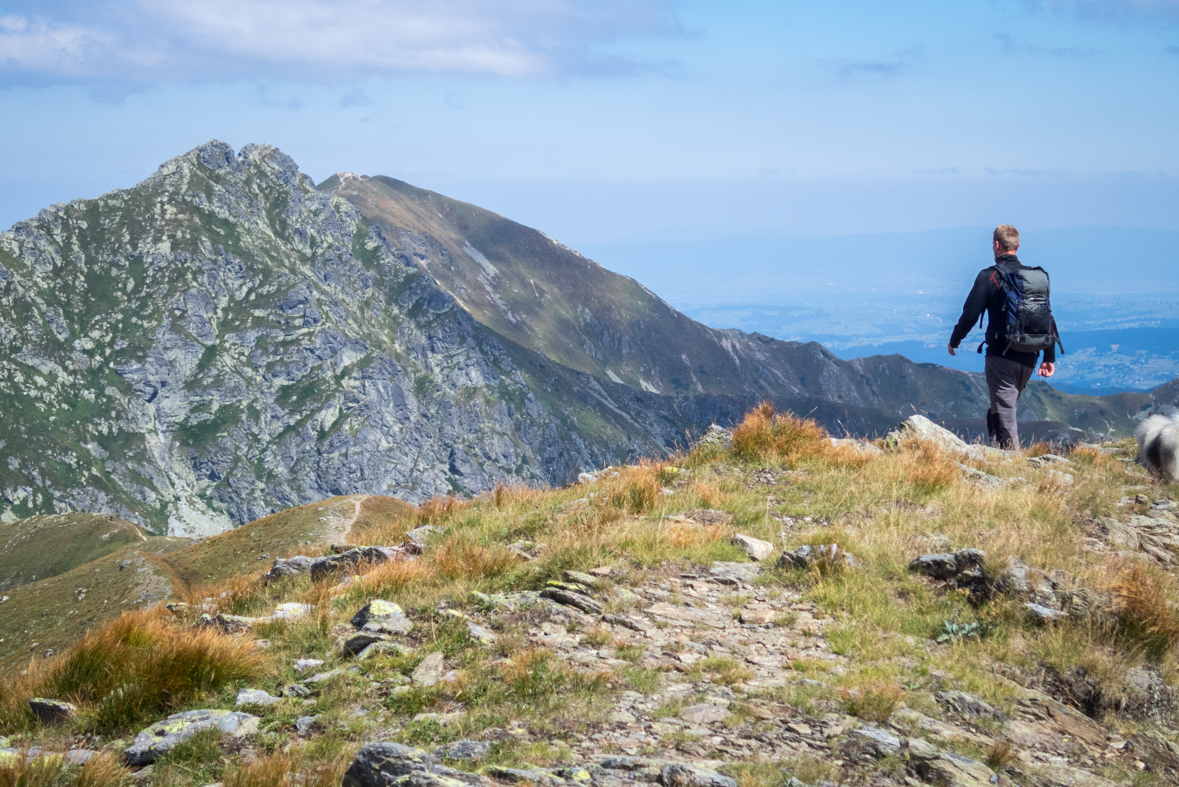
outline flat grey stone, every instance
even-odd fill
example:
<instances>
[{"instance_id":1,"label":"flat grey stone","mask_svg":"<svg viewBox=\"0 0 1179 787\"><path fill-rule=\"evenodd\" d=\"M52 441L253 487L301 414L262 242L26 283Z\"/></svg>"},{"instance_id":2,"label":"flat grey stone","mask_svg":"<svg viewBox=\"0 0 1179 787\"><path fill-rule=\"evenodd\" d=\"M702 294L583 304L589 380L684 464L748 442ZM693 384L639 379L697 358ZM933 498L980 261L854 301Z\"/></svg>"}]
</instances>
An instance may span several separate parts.
<instances>
[{"instance_id":1,"label":"flat grey stone","mask_svg":"<svg viewBox=\"0 0 1179 787\"><path fill-rule=\"evenodd\" d=\"M321 666L325 663L323 660L315 659L299 659L294 662L294 667L297 672L302 672L317 668Z\"/></svg>"},{"instance_id":2,"label":"flat grey stone","mask_svg":"<svg viewBox=\"0 0 1179 787\"><path fill-rule=\"evenodd\" d=\"M299 717L295 723L296 729L299 734L306 735L312 731L319 717L316 715Z\"/></svg>"},{"instance_id":3,"label":"flat grey stone","mask_svg":"<svg viewBox=\"0 0 1179 787\"><path fill-rule=\"evenodd\" d=\"M760 566L752 563L716 562L710 567L709 572L713 579L719 583L729 585L752 584L762 570Z\"/></svg>"},{"instance_id":4,"label":"flat grey stone","mask_svg":"<svg viewBox=\"0 0 1179 787\"><path fill-rule=\"evenodd\" d=\"M680 764L670 764L663 767L660 773L660 783L665 787L737 787L736 780L707 769Z\"/></svg>"},{"instance_id":5,"label":"flat grey stone","mask_svg":"<svg viewBox=\"0 0 1179 787\"><path fill-rule=\"evenodd\" d=\"M732 537L732 542L739 547L753 560L758 562L768 559L773 553L775 548L772 543L742 534L737 534Z\"/></svg>"},{"instance_id":6,"label":"flat grey stone","mask_svg":"<svg viewBox=\"0 0 1179 787\"><path fill-rule=\"evenodd\" d=\"M243 689L238 692L235 702L236 706L254 705L261 706L268 706L279 702L280 698L272 696L267 691L256 689Z\"/></svg>"},{"instance_id":7,"label":"flat grey stone","mask_svg":"<svg viewBox=\"0 0 1179 787\"><path fill-rule=\"evenodd\" d=\"M901 749L901 739L894 735L878 727L867 725L853 730L849 733L849 744L855 748L863 750L878 758L898 754Z\"/></svg>"},{"instance_id":8,"label":"flat grey stone","mask_svg":"<svg viewBox=\"0 0 1179 787\"><path fill-rule=\"evenodd\" d=\"M441 680L444 669L444 658L441 652L432 652L425 657L415 668L411 676L412 682L420 686L429 687L435 685Z\"/></svg>"},{"instance_id":9,"label":"flat grey stone","mask_svg":"<svg viewBox=\"0 0 1179 787\"><path fill-rule=\"evenodd\" d=\"M688 722L705 725L720 722L729 714L726 708L708 703L703 703L685 707L680 713L680 717Z\"/></svg>"},{"instance_id":10,"label":"flat grey stone","mask_svg":"<svg viewBox=\"0 0 1179 787\"><path fill-rule=\"evenodd\" d=\"M201 730L215 729L232 738L239 738L252 733L258 728L259 718L246 713L224 710L195 710L174 714L141 731L134 740L132 746L125 750L124 758L129 765L138 766L150 764Z\"/></svg>"}]
</instances>

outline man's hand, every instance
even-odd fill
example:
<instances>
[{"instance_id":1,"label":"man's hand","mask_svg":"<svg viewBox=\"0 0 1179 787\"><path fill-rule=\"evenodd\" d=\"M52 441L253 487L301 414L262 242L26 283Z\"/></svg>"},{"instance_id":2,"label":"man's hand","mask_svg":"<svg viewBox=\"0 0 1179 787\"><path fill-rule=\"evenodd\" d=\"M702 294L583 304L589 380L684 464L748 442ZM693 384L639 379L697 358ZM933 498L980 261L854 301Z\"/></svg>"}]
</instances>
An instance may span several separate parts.
<instances>
[{"instance_id":1,"label":"man's hand","mask_svg":"<svg viewBox=\"0 0 1179 787\"><path fill-rule=\"evenodd\" d=\"M951 344L947 345L949 353L952 356L956 356L956 348Z\"/></svg>"},{"instance_id":2,"label":"man's hand","mask_svg":"<svg viewBox=\"0 0 1179 787\"><path fill-rule=\"evenodd\" d=\"M1039 367L1039 376L1046 378L1050 377L1054 374L1055 364L1050 362L1043 362Z\"/></svg>"}]
</instances>

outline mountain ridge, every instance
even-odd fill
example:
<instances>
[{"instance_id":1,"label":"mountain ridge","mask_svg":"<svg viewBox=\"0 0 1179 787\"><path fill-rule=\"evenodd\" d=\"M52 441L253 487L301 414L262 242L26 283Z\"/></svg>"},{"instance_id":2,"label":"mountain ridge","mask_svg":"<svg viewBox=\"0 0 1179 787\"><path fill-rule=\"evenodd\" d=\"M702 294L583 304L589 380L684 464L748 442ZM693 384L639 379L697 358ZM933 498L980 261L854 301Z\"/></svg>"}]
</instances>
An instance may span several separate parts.
<instances>
[{"instance_id":1,"label":"mountain ridge","mask_svg":"<svg viewBox=\"0 0 1179 787\"><path fill-rule=\"evenodd\" d=\"M636 281L614 274L541 233L481 209L386 178L337 177L316 187L287 155L270 145L247 145L238 152L216 140L173 159L135 187L52 207L0 234L0 348L12 362L0 372L0 393L8 406L0 415L0 521L75 510L116 515L156 533L200 538L279 510L342 494L394 495L415 502L446 494L469 496L503 483L560 485L582 470L674 450L713 422L732 423L761 398L812 416L837 433L880 434L913 411L941 418L981 418L987 394L980 376L886 356L843 362L822 347L705 327L676 311ZM1103 401L1031 387L1027 410L1042 420L1083 421L1126 432L1135 413L1156 403L1150 394L1120 401L1116 415Z\"/></svg>"}]
</instances>

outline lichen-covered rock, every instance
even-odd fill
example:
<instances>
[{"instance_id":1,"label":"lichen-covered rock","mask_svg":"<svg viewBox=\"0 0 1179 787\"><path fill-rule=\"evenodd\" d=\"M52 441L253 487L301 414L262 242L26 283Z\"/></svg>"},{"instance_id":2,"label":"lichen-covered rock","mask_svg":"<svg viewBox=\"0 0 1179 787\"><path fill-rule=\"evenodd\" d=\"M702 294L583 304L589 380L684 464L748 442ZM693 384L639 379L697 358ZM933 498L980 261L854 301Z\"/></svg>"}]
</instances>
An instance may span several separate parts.
<instances>
[{"instance_id":1,"label":"lichen-covered rock","mask_svg":"<svg viewBox=\"0 0 1179 787\"><path fill-rule=\"evenodd\" d=\"M660 771L660 783L665 787L738 787L735 779L720 774L712 770L680 764L668 764Z\"/></svg>"},{"instance_id":2,"label":"lichen-covered rock","mask_svg":"<svg viewBox=\"0 0 1179 787\"><path fill-rule=\"evenodd\" d=\"M259 718L246 713L223 710L195 710L175 714L146 728L136 736L131 747L125 749L124 758L129 765L138 766L150 764L200 731L215 729L232 738L239 738L251 734L258 728Z\"/></svg>"},{"instance_id":3,"label":"lichen-covered rock","mask_svg":"<svg viewBox=\"0 0 1179 787\"><path fill-rule=\"evenodd\" d=\"M47 725L59 723L73 717L77 712L76 705L60 700L44 698L31 698L29 702L30 709L40 722Z\"/></svg>"},{"instance_id":4,"label":"lichen-covered rock","mask_svg":"<svg viewBox=\"0 0 1179 787\"><path fill-rule=\"evenodd\" d=\"M375 599L367 604L355 614L351 620L353 626L365 632L377 634L408 634L412 629L413 623L404 613L401 607L393 602L380 599Z\"/></svg>"},{"instance_id":5,"label":"lichen-covered rock","mask_svg":"<svg viewBox=\"0 0 1179 787\"><path fill-rule=\"evenodd\" d=\"M435 757L421 750L393 742L380 742L363 746L345 773L341 787L391 787L395 785L409 785L419 787L485 787L493 784L487 777L456 770L440 765Z\"/></svg>"}]
</instances>

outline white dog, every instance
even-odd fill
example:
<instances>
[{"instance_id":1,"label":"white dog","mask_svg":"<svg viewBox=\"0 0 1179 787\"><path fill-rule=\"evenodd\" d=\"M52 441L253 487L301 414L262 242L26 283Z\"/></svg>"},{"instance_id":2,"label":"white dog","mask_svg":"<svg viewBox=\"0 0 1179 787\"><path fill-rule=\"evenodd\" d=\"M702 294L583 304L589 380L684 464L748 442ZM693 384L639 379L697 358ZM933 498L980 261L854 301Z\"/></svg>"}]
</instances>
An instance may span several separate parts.
<instances>
[{"instance_id":1,"label":"white dog","mask_svg":"<svg viewBox=\"0 0 1179 787\"><path fill-rule=\"evenodd\" d=\"M1137 427L1135 434L1138 444L1140 457L1148 469L1159 474L1168 482L1179 480L1179 412L1170 416L1155 414L1150 415Z\"/></svg>"}]
</instances>

